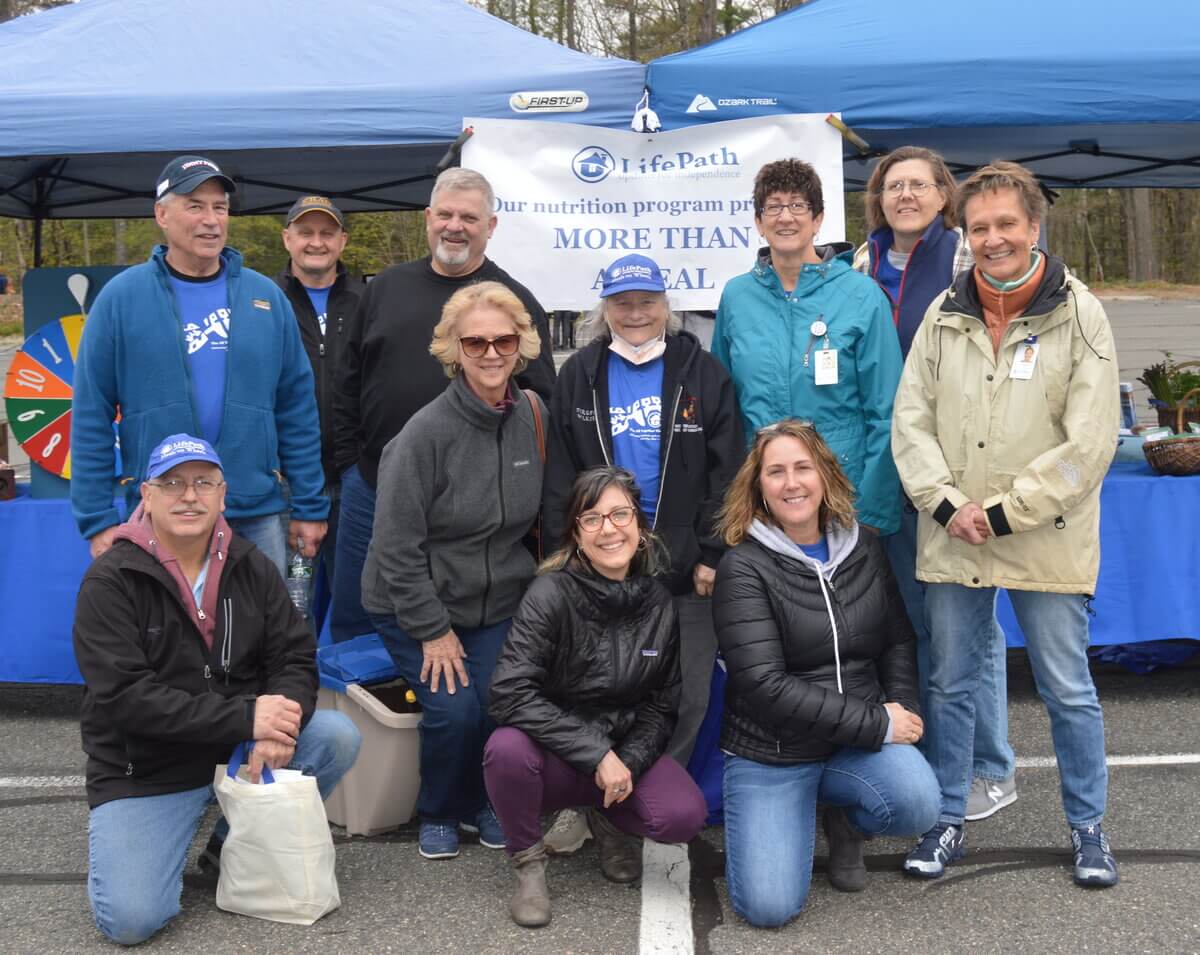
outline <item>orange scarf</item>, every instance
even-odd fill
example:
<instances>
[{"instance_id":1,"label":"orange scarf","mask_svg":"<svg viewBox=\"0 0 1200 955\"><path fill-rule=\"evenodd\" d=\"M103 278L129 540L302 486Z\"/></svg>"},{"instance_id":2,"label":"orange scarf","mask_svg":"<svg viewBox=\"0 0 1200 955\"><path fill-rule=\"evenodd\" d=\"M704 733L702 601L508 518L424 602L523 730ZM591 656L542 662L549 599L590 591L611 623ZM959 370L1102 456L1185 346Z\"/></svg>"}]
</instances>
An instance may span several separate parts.
<instances>
[{"instance_id":1,"label":"orange scarf","mask_svg":"<svg viewBox=\"0 0 1200 955\"><path fill-rule=\"evenodd\" d=\"M1041 285L1045 273L1046 257L1044 253L1036 270L1023 285L1010 291L999 291L990 284L976 265L974 279L987 327L993 342L994 351L997 355L1005 331L1010 323L1021 316Z\"/></svg>"}]
</instances>

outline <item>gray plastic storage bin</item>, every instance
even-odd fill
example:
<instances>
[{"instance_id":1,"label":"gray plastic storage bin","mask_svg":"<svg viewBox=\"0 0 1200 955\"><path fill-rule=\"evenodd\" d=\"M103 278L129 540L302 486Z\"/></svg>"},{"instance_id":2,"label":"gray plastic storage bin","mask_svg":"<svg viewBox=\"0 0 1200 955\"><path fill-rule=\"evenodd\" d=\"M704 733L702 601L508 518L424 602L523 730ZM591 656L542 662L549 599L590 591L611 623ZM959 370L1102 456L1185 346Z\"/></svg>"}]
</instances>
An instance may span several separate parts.
<instances>
[{"instance_id":1,"label":"gray plastic storage bin","mask_svg":"<svg viewBox=\"0 0 1200 955\"><path fill-rule=\"evenodd\" d=\"M324 804L329 822L345 827L351 835L371 835L392 830L409 822L414 813L420 785L418 728L422 713L397 713L372 694L398 686L407 688L402 682L378 685L368 689L356 684L347 684L345 694L323 685L319 691L318 708L336 710L350 717L362 733L362 747L356 762Z\"/></svg>"}]
</instances>

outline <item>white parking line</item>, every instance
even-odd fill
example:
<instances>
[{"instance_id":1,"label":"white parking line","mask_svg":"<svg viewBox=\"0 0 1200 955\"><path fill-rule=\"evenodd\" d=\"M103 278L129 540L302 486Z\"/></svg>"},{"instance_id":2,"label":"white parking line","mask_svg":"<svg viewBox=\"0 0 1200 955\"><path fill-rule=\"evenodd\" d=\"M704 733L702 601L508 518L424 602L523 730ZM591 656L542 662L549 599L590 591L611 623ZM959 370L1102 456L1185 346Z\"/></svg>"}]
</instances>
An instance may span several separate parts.
<instances>
[{"instance_id":1,"label":"white parking line","mask_svg":"<svg viewBox=\"0 0 1200 955\"><path fill-rule=\"evenodd\" d=\"M1200 754L1180 753L1182 754L1107 756L1106 764L1111 767L1175 765L1200 764ZM1055 768L1057 764L1055 757L1020 757L1015 760L1016 768Z\"/></svg>"},{"instance_id":2,"label":"white parking line","mask_svg":"<svg viewBox=\"0 0 1200 955\"><path fill-rule=\"evenodd\" d=\"M690 863L686 845L657 843L647 838L644 842L643 857L642 901L639 934L639 952L643 955L692 955L694 943L693 939L690 888Z\"/></svg>"}]
</instances>

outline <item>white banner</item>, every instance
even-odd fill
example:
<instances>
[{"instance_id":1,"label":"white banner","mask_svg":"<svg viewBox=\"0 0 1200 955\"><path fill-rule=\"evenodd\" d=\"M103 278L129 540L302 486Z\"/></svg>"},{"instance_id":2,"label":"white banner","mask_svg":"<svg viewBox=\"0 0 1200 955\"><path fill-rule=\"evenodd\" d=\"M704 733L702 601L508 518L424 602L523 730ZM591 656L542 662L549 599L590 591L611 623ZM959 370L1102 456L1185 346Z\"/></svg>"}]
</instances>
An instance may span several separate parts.
<instances>
[{"instance_id":1,"label":"white banner","mask_svg":"<svg viewBox=\"0 0 1200 955\"><path fill-rule=\"evenodd\" d=\"M672 305L681 310L716 309L725 281L750 269L762 240L754 222L753 179L764 163L794 156L812 164L821 178L825 208L818 243L844 239L844 216L841 137L821 113L764 117L708 124L650 135L571 124L517 120L463 119L475 132L463 148L462 165L485 174L496 192L498 224L486 254L527 286L547 309L588 309L597 303L603 269L620 256L636 251L655 260L666 274Z\"/></svg>"}]
</instances>

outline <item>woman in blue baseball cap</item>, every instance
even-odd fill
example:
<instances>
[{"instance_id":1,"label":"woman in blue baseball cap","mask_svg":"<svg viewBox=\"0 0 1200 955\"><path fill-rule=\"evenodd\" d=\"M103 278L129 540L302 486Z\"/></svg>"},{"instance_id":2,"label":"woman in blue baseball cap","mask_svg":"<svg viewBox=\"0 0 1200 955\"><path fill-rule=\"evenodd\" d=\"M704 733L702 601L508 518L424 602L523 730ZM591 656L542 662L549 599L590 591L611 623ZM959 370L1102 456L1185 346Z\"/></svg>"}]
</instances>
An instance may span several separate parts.
<instances>
[{"instance_id":1,"label":"woman in blue baseball cap","mask_svg":"<svg viewBox=\"0 0 1200 955\"><path fill-rule=\"evenodd\" d=\"M549 451L544 488L544 528L549 542L564 540L566 507L573 481L580 472L596 466L620 466L634 474L641 494L640 505L653 531L667 544L671 563L662 580L674 596L680 618L683 691L678 726L667 752L680 763L687 763L706 709L716 644L709 599L723 545L713 529L714 516L745 452L734 386L725 370L687 330L669 306L663 274L655 260L632 253L618 259L604 269L599 303L586 318L581 330L595 337L567 360L559 374L551 400ZM560 819L546 841L551 851L574 851L588 835L583 820L569 813Z\"/></svg>"}]
</instances>

